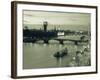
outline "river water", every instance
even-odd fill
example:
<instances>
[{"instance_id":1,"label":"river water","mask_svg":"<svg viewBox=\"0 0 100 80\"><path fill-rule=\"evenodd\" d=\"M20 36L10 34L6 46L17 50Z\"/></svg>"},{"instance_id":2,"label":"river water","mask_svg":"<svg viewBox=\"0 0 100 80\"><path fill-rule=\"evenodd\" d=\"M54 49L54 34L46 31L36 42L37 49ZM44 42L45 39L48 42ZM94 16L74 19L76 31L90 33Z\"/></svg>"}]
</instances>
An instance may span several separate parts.
<instances>
[{"instance_id":1,"label":"river water","mask_svg":"<svg viewBox=\"0 0 100 80\"><path fill-rule=\"evenodd\" d=\"M51 41L53 40L49 41L49 44L45 44L41 41L40 41L36 43L23 43L23 69L27 69L42 68L48 68L63 67L72 67L79 66L78 64L77 66L77 63L75 59L77 49L78 50L82 50L84 46L87 46L87 43L82 43L78 45L76 45L72 42L65 41L63 45L56 41ZM80 55L80 64L81 62L80 66L87 66L87 65L90 66L90 62L89 64L90 58L90 51L87 52L86 51L84 55ZM54 54L58 51L63 50L61 49L65 49L66 47L68 50L68 55L67 55L62 58L58 58L54 57Z\"/></svg>"}]
</instances>

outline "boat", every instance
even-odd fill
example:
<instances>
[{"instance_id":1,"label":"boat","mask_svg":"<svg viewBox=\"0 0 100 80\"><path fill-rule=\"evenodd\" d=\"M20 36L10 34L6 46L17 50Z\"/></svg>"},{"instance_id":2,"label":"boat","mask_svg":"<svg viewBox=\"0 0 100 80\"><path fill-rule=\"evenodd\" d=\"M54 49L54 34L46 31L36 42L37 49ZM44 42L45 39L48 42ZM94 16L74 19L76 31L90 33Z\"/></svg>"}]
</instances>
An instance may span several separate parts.
<instances>
[{"instance_id":1,"label":"boat","mask_svg":"<svg viewBox=\"0 0 100 80\"><path fill-rule=\"evenodd\" d=\"M59 58L61 58L67 55L68 53L68 52L67 48L64 49L60 51L57 51L54 55L54 57Z\"/></svg>"}]
</instances>

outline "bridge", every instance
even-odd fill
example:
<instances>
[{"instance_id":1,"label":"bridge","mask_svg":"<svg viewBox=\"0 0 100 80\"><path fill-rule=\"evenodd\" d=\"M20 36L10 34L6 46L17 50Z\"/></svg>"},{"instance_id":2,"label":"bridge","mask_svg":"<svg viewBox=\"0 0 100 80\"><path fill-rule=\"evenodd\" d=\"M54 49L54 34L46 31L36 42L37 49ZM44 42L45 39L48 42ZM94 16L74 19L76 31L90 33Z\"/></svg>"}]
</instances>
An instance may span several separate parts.
<instances>
[{"instance_id":1,"label":"bridge","mask_svg":"<svg viewBox=\"0 0 100 80\"><path fill-rule=\"evenodd\" d=\"M64 41L67 41L74 42L75 45L79 45L77 44L83 42L88 42L88 40L80 40L68 39L53 39L59 41L60 44L64 44Z\"/></svg>"},{"instance_id":2,"label":"bridge","mask_svg":"<svg viewBox=\"0 0 100 80\"><path fill-rule=\"evenodd\" d=\"M60 44L64 44L64 41L67 41L74 42L75 45L79 45L77 44L83 42L85 43L89 41L87 40L83 40L79 39L81 40L69 39L57 38L47 38L43 37L45 38L27 38L23 40L23 42L27 42L36 43L38 41L42 40L44 43L49 44L49 41L52 40L58 41Z\"/></svg>"}]
</instances>

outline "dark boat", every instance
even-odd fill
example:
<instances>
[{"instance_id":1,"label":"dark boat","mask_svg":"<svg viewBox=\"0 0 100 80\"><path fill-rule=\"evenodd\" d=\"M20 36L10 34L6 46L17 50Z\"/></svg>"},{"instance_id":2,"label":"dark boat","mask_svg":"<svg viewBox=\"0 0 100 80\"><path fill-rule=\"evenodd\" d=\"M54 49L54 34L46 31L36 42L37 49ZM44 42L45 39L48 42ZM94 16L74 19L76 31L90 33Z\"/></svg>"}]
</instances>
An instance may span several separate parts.
<instances>
[{"instance_id":1,"label":"dark boat","mask_svg":"<svg viewBox=\"0 0 100 80\"><path fill-rule=\"evenodd\" d=\"M61 58L68 54L68 51L66 47L64 50L59 51L54 54L54 57L59 58Z\"/></svg>"}]
</instances>

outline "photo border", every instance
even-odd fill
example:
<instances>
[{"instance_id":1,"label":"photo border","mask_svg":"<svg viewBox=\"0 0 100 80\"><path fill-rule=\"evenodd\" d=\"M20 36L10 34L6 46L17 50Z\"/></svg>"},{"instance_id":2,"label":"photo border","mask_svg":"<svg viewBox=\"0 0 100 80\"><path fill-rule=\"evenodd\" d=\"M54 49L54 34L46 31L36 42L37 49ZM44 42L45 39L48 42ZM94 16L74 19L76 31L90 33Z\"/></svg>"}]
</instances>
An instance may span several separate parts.
<instances>
[{"instance_id":1,"label":"photo border","mask_svg":"<svg viewBox=\"0 0 100 80\"><path fill-rule=\"evenodd\" d=\"M98 42L98 33L97 35L98 31L97 33L98 27L97 28L98 20L97 18L98 14L98 10L97 6L92 6L84 5L80 5L66 4L62 4L52 3L48 3L34 2L19 1L12 1L11 4L11 77L14 78L23 78L38 77L42 77L57 76L72 75L88 74L93 74L98 72L98 66L97 68L98 64L97 66L98 60L97 62L98 58L97 51L98 50L97 46ZM36 5L40 5L53 6L66 7L70 7L85 8L89 8L97 10L96 11L96 23L95 21L96 25L95 24L96 27L96 32L95 30L96 34L96 71L92 72L85 72L71 73L56 74L54 74L46 75L48 74L44 75L39 75L25 76L18 76L17 73L17 4L26 4L31 5L29 4L33 5L32 4Z\"/></svg>"}]
</instances>

